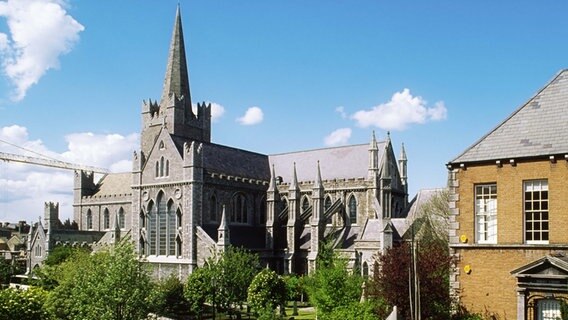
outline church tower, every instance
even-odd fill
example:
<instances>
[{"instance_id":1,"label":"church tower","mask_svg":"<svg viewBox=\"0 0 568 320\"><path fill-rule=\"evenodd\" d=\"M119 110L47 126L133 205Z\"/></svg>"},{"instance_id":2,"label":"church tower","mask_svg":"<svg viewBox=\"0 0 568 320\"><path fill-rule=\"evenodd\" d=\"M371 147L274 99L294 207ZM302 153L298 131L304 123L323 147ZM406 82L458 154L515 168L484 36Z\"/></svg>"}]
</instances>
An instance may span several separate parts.
<instances>
[{"instance_id":1,"label":"church tower","mask_svg":"<svg viewBox=\"0 0 568 320\"><path fill-rule=\"evenodd\" d=\"M197 113L195 114L192 108L188 73L180 9L178 5L170 47L162 94L160 102L149 100L143 102L142 111L142 132L141 141L143 154L147 155L153 146L156 138L163 126L172 135L191 140L202 142L210 142L211 120L211 104L197 104Z\"/></svg>"}]
</instances>

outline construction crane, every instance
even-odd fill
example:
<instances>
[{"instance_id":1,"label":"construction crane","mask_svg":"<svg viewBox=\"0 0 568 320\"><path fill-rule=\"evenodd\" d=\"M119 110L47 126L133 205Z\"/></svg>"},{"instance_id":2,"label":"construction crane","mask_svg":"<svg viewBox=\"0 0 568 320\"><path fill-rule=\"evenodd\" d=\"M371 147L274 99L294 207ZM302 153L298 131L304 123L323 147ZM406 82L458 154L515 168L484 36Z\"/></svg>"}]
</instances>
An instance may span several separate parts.
<instances>
[{"instance_id":1,"label":"construction crane","mask_svg":"<svg viewBox=\"0 0 568 320\"><path fill-rule=\"evenodd\" d=\"M66 162L45 156L37 152L30 150L9 142L0 139L0 142L10 145L16 148L42 156L42 158L0 152L0 159L9 162L15 162L38 165L48 167L64 169L71 170L75 170L90 171L96 173L100 173L105 174L109 173L109 170L92 166L80 165Z\"/></svg>"},{"instance_id":2,"label":"construction crane","mask_svg":"<svg viewBox=\"0 0 568 320\"><path fill-rule=\"evenodd\" d=\"M9 162L15 162L38 165L48 167L58 168L62 169L75 170L92 171L92 172L105 174L109 172L107 169L90 166L74 164L62 161L51 159L47 159L35 157L25 156L0 152L0 159Z\"/></svg>"}]
</instances>

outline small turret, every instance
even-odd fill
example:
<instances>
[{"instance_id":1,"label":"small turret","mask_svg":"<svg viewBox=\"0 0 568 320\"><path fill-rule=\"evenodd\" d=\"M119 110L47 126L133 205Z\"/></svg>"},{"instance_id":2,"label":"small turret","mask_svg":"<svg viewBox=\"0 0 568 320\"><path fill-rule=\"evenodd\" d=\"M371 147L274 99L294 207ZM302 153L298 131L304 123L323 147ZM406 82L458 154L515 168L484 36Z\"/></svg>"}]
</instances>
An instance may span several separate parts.
<instances>
[{"instance_id":1,"label":"small turret","mask_svg":"<svg viewBox=\"0 0 568 320\"><path fill-rule=\"evenodd\" d=\"M221 220L218 229L217 251L219 252L223 252L227 249L230 244L230 237L229 222L227 218L225 205L223 205L222 210Z\"/></svg>"},{"instance_id":2,"label":"small turret","mask_svg":"<svg viewBox=\"0 0 568 320\"><path fill-rule=\"evenodd\" d=\"M369 159L368 178L371 179L376 179L376 178L378 174L378 148L377 141L375 136L375 132L373 130L371 140L369 147Z\"/></svg>"}]
</instances>

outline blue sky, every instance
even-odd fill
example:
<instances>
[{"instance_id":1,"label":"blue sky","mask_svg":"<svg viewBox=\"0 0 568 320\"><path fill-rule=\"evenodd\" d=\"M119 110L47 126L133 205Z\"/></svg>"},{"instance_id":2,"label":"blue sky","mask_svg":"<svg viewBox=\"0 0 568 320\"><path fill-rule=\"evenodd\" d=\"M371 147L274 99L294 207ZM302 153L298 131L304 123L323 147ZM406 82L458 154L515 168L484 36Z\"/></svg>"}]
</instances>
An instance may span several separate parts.
<instances>
[{"instance_id":1,"label":"blue sky","mask_svg":"<svg viewBox=\"0 0 568 320\"><path fill-rule=\"evenodd\" d=\"M263 1L181 1L181 7L193 102L209 101L223 107L224 113L214 120L212 136L214 142L268 154L345 144L368 143L373 129L381 140L389 130L397 155L403 142L409 158L409 178L411 197L420 188L443 187L447 180L445 164L503 120L547 83L560 69L568 67L568 3L557 1ZM108 167L115 171L128 170L131 153L137 148L142 99L159 99L177 1L0 0L0 138L65 161ZM71 216L72 172L21 165L0 163L0 221L32 220L42 214L44 201L61 201L63 219ZM255 124L244 125L236 120L254 106L263 113ZM23 153L10 146L0 143L0 152ZM335 132L335 140L325 140Z\"/></svg>"}]
</instances>

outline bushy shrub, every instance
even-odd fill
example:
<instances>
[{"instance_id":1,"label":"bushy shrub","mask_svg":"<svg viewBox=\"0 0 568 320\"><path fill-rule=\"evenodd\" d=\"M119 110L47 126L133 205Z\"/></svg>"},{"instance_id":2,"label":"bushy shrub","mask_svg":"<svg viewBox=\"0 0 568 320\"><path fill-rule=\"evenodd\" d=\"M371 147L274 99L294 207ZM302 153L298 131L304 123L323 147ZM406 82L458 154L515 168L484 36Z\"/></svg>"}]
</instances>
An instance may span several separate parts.
<instances>
[{"instance_id":1,"label":"bushy shrub","mask_svg":"<svg viewBox=\"0 0 568 320\"><path fill-rule=\"evenodd\" d=\"M279 306L285 304L287 293L287 289L283 279L273 271L268 269L264 269L254 277L248 289L248 305L260 315L268 315L273 314L273 311Z\"/></svg>"},{"instance_id":2,"label":"bushy shrub","mask_svg":"<svg viewBox=\"0 0 568 320\"><path fill-rule=\"evenodd\" d=\"M154 285L150 299L153 312L159 315L167 317L176 317L180 315L185 314L189 311L189 304L184 295L184 286L176 276L172 275L166 279L154 284Z\"/></svg>"},{"instance_id":3,"label":"bushy shrub","mask_svg":"<svg viewBox=\"0 0 568 320\"><path fill-rule=\"evenodd\" d=\"M48 314L44 310L44 305L47 294L42 288L31 288L27 290L10 289L0 290L0 320L11 320L15 319L26 320L39 320L48 319Z\"/></svg>"}]
</instances>

